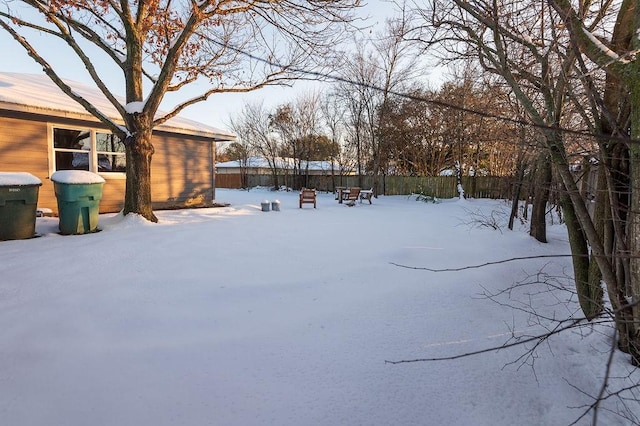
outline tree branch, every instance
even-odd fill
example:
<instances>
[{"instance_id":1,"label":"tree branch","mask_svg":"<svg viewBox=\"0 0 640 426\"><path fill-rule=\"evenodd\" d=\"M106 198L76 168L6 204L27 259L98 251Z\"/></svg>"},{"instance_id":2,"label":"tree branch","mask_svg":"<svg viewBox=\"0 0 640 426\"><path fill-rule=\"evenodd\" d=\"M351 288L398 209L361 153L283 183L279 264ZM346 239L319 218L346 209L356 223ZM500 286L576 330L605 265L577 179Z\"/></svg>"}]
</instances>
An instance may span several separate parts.
<instances>
[{"instance_id":1,"label":"tree branch","mask_svg":"<svg viewBox=\"0 0 640 426\"><path fill-rule=\"evenodd\" d=\"M390 262L392 265L407 269L419 270L423 270L431 272L454 272L471 269L476 269L488 266L507 263L516 261L547 258L571 257L574 255L568 254L555 254L553 255L541 255L518 257L511 258L497 261L487 262L482 264L465 266L456 268L445 268L439 269L423 267L417 267L400 264L394 262Z\"/></svg>"}]
</instances>

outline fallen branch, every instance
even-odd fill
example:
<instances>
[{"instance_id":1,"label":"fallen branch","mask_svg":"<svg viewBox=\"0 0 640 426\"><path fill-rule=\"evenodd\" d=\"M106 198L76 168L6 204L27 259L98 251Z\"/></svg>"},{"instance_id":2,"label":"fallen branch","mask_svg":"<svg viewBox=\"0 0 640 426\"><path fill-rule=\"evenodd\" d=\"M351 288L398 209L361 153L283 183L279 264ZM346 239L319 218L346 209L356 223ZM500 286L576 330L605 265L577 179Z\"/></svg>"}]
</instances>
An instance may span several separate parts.
<instances>
[{"instance_id":1,"label":"fallen branch","mask_svg":"<svg viewBox=\"0 0 640 426\"><path fill-rule=\"evenodd\" d=\"M586 318L570 319L569 324L563 327L559 327L542 335L538 335L523 339L518 339L518 341L510 343L506 343L500 346L495 346L475 351L459 354L441 357L425 358L414 359L394 361L385 360L385 364L397 364L423 362L454 360L473 356L485 353L509 348L526 344L532 342L538 342L542 340L545 340L552 336L567 330L582 326L585 321L587 321Z\"/></svg>"},{"instance_id":2,"label":"fallen branch","mask_svg":"<svg viewBox=\"0 0 640 426\"><path fill-rule=\"evenodd\" d=\"M392 265L407 269L430 271L431 272L453 272L471 269L475 269L493 265L507 263L515 261L527 260L545 258L571 257L574 255L568 254L557 254L553 255L539 255L533 256L517 257L496 261L475 265L471 265L455 268L433 269L435 268L419 267L411 266L399 264L394 262L390 262Z\"/></svg>"}]
</instances>

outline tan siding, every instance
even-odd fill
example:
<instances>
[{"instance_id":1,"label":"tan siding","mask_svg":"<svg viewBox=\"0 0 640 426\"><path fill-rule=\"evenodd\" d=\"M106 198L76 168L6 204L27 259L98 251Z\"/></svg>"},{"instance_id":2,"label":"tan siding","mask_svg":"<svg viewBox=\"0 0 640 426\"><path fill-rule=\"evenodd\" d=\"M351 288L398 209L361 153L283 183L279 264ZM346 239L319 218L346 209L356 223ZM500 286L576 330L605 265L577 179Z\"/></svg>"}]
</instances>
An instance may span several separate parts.
<instances>
[{"instance_id":1,"label":"tan siding","mask_svg":"<svg viewBox=\"0 0 640 426\"><path fill-rule=\"evenodd\" d=\"M155 153L152 160L152 197L154 204L160 208L169 208L183 206L191 206L210 205L212 201L213 187L213 178L212 169L213 159L212 142L208 141L178 138L164 134L155 134L154 139Z\"/></svg>"},{"instance_id":2,"label":"tan siding","mask_svg":"<svg viewBox=\"0 0 640 426\"><path fill-rule=\"evenodd\" d=\"M2 167L3 171L27 171L34 174L45 171L48 165L46 131L46 124L44 123L26 121L9 118L0 117L0 157L2 160Z\"/></svg>"},{"instance_id":3,"label":"tan siding","mask_svg":"<svg viewBox=\"0 0 640 426\"><path fill-rule=\"evenodd\" d=\"M0 117L0 171L7 172L25 172L30 173L39 178L43 183L39 190L38 201L38 206L49 208L57 212L56 200L52 183L49 179L48 164L47 126L45 122L23 120L15 118Z\"/></svg>"},{"instance_id":4,"label":"tan siding","mask_svg":"<svg viewBox=\"0 0 640 426\"><path fill-rule=\"evenodd\" d=\"M104 213L111 212L118 212L123 209L124 201L124 197L126 181L125 179L110 179L105 177L106 182L103 188L103 197L100 203L100 212Z\"/></svg>"}]
</instances>

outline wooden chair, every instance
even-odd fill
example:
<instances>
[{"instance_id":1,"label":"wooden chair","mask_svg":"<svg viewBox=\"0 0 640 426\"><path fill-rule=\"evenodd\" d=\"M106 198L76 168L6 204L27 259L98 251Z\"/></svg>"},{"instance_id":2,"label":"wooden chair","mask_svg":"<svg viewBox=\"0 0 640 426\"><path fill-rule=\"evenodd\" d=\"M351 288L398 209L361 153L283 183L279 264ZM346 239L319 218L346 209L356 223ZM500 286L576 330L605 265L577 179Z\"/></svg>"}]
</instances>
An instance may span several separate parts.
<instances>
[{"instance_id":1,"label":"wooden chair","mask_svg":"<svg viewBox=\"0 0 640 426\"><path fill-rule=\"evenodd\" d=\"M362 203L363 200L366 200L370 203L368 204L372 204L372 200L371 199L373 195L373 188L369 189L371 190L367 190L361 191L360 196L360 202Z\"/></svg>"},{"instance_id":2,"label":"wooden chair","mask_svg":"<svg viewBox=\"0 0 640 426\"><path fill-rule=\"evenodd\" d=\"M313 189L302 188L300 193L299 196L299 207L302 208L302 205L305 203L313 204L314 208L316 208L316 191L317 190Z\"/></svg>"},{"instance_id":3,"label":"wooden chair","mask_svg":"<svg viewBox=\"0 0 640 426\"><path fill-rule=\"evenodd\" d=\"M351 187L353 188L349 188L349 191L344 193L342 200L347 201L347 205L351 206L355 205L355 203L358 199L360 192L361 188L357 187Z\"/></svg>"}]
</instances>

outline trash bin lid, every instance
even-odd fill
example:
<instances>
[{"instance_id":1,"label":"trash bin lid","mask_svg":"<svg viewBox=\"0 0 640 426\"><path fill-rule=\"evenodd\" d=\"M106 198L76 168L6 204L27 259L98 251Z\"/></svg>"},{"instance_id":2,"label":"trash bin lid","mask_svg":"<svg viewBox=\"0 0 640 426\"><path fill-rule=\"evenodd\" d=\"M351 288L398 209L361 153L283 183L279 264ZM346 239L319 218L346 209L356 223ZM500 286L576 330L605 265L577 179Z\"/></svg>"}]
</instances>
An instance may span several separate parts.
<instances>
[{"instance_id":1,"label":"trash bin lid","mask_svg":"<svg viewBox=\"0 0 640 426\"><path fill-rule=\"evenodd\" d=\"M51 176L51 180L58 183L71 184L84 184L105 183L105 180L99 175L95 173L83 170L61 170L54 172Z\"/></svg>"},{"instance_id":2,"label":"trash bin lid","mask_svg":"<svg viewBox=\"0 0 640 426\"><path fill-rule=\"evenodd\" d=\"M42 185L42 181L35 176L29 173L25 172L0 172L0 186L23 186Z\"/></svg>"}]
</instances>

